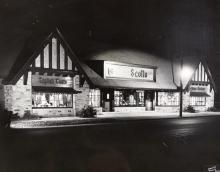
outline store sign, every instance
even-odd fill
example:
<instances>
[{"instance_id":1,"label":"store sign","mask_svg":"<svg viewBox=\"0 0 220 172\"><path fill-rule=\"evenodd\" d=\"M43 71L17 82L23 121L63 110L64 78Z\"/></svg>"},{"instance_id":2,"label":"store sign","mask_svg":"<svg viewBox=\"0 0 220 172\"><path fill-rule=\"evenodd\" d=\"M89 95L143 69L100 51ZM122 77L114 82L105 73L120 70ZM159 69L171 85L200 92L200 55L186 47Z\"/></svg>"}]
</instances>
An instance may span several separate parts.
<instances>
[{"instance_id":1,"label":"store sign","mask_svg":"<svg viewBox=\"0 0 220 172\"><path fill-rule=\"evenodd\" d=\"M36 75L32 75L32 86L36 86L53 87L73 87L73 81L72 77L68 77L52 76Z\"/></svg>"},{"instance_id":2,"label":"store sign","mask_svg":"<svg viewBox=\"0 0 220 172\"><path fill-rule=\"evenodd\" d=\"M190 88L190 92L199 92L206 93L207 91L207 86L206 86L192 85Z\"/></svg>"},{"instance_id":3,"label":"store sign","mask_svg":"<svg viewBox=\"0 0 220 172\"><path fill-rule=\"evenodd\" d=\"M104 78L109 79L115 79L113 78L120 79L130 79L141 80L150 81L154 81L154 69L151 68L139 67L136 65L123 64L119 63L119 64L107 62L105 62L104 67Z\"/></svg>"}]
</instances>

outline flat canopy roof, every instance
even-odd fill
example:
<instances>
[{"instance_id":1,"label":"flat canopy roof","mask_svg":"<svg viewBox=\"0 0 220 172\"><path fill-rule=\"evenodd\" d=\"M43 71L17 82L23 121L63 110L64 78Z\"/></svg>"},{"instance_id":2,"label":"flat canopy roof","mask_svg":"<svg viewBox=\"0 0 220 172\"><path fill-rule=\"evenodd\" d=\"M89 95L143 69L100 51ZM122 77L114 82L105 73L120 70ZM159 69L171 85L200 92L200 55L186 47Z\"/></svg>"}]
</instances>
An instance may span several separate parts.
<instances>
[{"instance_id":1,"label":"flat canopy roof","mask_svg":"<svg viewBox=\"0 0 220 172\"><path fill-rule=\"evenodd\" d=\"M82 68L92 83L95 87L110 88L141 89L145 89L168 90L175 90L178 88L173 81L173 75L171 63L170 59L163 59L140 51L128 49L121 49L116 50L111 50L97 54L93 55L95 56L85 57L79 61ZM133 79L122 79L118 78L112 79L107 79L98 73L95 68L102 68L103 71L105 69L101 65L101 63L96 63L99 64L93 67L89 66L86 60L94 61L92 62L99 61L106 61L117 62L141 67L146 66L152 66L156 68L156 81L135 80Z\"/></svg>"},{"instance_id":2,"label":"flat canopy roof","mask_svg":"<svg viewBox=\"0 0 220 172\"><path fill-rule=\"evenodd\" d=\"M205 92L190 92L190 96L197 97L210 97L210 95Z\"/></svg>"},{"instance_id":3,"label":"flat canopy roof","mask_svg":"<svg viewBox=\"0 0 220 172\"><path fill-rule=\"evenodd\" d=\"M43 92L56 93L62 93L77 94L82 92L80 91L76 91L76 90L72 88L68 88L54 87L47 87L37 86L33 86L33 91L39 92Z\"/></svg>"}]
</instances>

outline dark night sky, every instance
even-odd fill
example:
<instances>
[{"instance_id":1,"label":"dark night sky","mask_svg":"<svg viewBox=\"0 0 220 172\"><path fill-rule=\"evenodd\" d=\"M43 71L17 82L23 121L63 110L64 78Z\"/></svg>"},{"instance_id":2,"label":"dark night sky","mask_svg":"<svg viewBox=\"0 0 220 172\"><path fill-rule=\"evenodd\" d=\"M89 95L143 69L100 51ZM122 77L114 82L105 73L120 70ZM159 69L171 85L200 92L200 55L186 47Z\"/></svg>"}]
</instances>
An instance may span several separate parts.
<instances>
[{"instance_id":1,"label":"dark night sky","mask_svg":"<svg viewBox=\"0 0 220 172\"><path fill-rule=\"evenodd\" d=\"M220 53L220 15L219 11L220 3L218 0L107 0L29 0L0 0L0 56L1 60L0 67L1 71L0 76L4 76L7 72L6 66L11 66L11 59L17 56L25 41L34 30L42 29L43 30L58 25L62 28L68 29L72 31L74 37L81 39L88 37L89 33L92 33L92 39L115 44L143 49L151 53L165 57L202 56L206 58L210 67L213 72L218 87L220 88L220 82L218 79L220 68L218 67L220 63L219 57Z\"/></svg>"}]
</instances>

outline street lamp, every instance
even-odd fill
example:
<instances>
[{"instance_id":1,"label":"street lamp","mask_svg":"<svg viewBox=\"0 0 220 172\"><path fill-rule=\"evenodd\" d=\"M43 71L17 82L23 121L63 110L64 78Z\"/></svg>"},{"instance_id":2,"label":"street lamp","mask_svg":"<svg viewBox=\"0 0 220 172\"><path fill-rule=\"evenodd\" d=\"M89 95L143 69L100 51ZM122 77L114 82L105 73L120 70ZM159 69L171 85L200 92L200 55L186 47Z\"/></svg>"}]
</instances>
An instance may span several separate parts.
<instances>
[{"instance_id":1,"label":"street lamp","mask_svg":"<svg viewBox=\"0 0 220 172\"><path fill-rule=\"evenodd\" d=\"M187 80L187 82L190 78L193 72L193 71L190 67L186 66L183 67L183 63L181 60L181 64L180 79L180 107L179 114L180 118L182 117L182 113L183 109L182 110L183 106L183 80Z\"/></svg>"}]
</instances>

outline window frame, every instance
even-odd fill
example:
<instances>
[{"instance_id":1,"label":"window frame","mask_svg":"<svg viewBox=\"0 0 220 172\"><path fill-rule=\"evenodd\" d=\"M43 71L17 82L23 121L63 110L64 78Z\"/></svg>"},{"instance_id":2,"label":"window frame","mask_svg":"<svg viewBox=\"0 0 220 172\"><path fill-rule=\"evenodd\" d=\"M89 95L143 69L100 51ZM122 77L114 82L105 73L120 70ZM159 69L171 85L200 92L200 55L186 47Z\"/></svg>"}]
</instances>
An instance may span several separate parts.
<instances>
[{"instance_id":1,"label":"window frame","mask_svg":"<svg viewBox=\"0 0 220 172\"><path fill-rule=\"evenodd\" d=\"M190 105L193 106L199 107L204 106L202 107L206 106L207 101L206 97L190 96ZM197 104L192 104L192 98L204 98L204 104L196 105ZM194 101L197 102L199 101ZM200 100L200 102L201 102L201 101Z\"/></svg>"},{"instance_id":2,"label":"window frame","mask_svg":"<svg viewBox=\"0 0 220 172\"><path fill-rule=\"evenodd\" d=\"M32 103L32 109L67 109L75 107L73 105L73 94L67 93L57 93L60 94L64 94L71 95L71 106L67 107L35 107ZM46 93L51 94L55 94L53 93L58 94L55 92L50 93L52 92L32 92L32 97L33 95L33 93L43 93L48 94Z\"/></svg>"},{"instance_id":3,"label":"window frame","mask_svg":"<svg viewBox=\"0 0 220 172\"><path fill-rule=\"evenodd\" d=\"M123 92L127 91L128 92L132 90L127 90L117 89L118 90L114 90L114 107L145 107L145 94L144 90L133 90L135 93L134 95L133 95L136 102L136 104L132 105L121 105L120 100L120 95L124 95L123 94ZM143 105L139 105L139 101L140 102L138 98L138 92L142 92L143 93L142 97L143 95ZM116 96L115 92L119 92L119 105L116 105L115 102L115 97L116 99L115 94ZM120 93L121 91L122 93Z\"/></svg>"},{"instance_id":4,"label":"window frame","mask_svg":"<svg viewBox=\"0 0 220 172\"><path fill-rule=\"evenodd\" d=\"M171 91L158 91L156 95L156 105L160 107L179 107L180 105L180 96L179 92ZM177 93L179 94L179 97L176 105L159 105L159 93L174 93L172 94Z\"/></svg>"},{"instance_id":5,"label":"window frame","mask_svg":"<svg viewBox=\"0 0 220 172\"><path fill-rule=\"evenodd\" d=\"M89 92L89 96L88 94L89 98L89 104L88 102L89 106L94 107L101 107L101 91L98 89L90 89ZM95 99L97 102L95 106L93 105L91 104L93 103L91 103L94 97L97 97ZM94 95L91 94L95 92L95 93L99 93ZM99 105L97 105L98 102ZM92 91L94 92L91 92ZM98 100L100 101L97 101Z\"/></svg>"}]
</instances>

